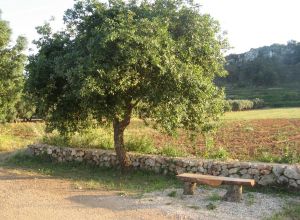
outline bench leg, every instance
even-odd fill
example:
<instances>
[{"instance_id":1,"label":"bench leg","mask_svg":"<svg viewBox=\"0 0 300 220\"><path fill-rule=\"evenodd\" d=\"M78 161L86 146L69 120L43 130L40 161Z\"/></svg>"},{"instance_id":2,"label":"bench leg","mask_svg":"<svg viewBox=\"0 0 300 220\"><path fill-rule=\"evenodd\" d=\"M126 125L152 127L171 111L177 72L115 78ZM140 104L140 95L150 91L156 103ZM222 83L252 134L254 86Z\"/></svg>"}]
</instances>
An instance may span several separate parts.
<instances>
[{"instance_id":1,"label":"bench leg","mask_svg":"<svg viewBox=\"0 0 300 220\"><path fill-rule=\"evenodd\" d=\"M242 186L236 185L230 185L227 192L226 193L223 198L223 200L231 202L240 202L242 199Z\"/></svg>"},{"instance_id":2,"label":"bench leg","mask_svg":"<svg viewBox=\"0 0 300 220\"><path fill-rule=\"evenodd\" d=\"M186 182L184 182L184 189L183 194L186 195L193 195L194 193L194 191L196 187L196 183Z\"/></svg>"}]
</instances>

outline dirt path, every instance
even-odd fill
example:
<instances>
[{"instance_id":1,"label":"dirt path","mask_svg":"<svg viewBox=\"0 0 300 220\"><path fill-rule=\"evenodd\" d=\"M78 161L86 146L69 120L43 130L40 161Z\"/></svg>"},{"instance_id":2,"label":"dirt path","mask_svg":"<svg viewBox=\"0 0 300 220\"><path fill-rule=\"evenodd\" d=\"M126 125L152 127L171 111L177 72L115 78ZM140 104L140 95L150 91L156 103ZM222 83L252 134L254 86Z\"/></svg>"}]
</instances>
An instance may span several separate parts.
<instances>
[{"instance_id":1,"label":"dirt path","mask_svg":"<svg viewBox=\"0 0 300 220\"><path fill-rule=\"evenodd\" d=\"M0 220L48 219L55 220L70 219L74 220L81 219L118 219L122 220L149 219L154 220L164 219L223 220L252 220L262 219L279 211L290 201L300 201L300 197L282 197L277 195L257 193L244 193L244 200L240 203L234 203L222 201L218 197L224 195L227 190L220 188L212 188L198 187L194 196L182 196L182 189L167 189L160 191L145 194L139 198L135 198L131 196L121 196L118 192L99 190L84 190L76 189L70 181L53 178L49 176L44 176L17 170L12 170L0 167ZM207 209L207 205L213 203L215 207L214 210Z\"/></svg>"},{"instance_id":2,"label":"dirt path","mask_svg":"<svg viewBox=\"0 0 300 220\"><path fill-rule=\"evenodd\" d=\"M153 205L143 205L137 204L138 200L128 197L122 197L115 192L99 191L90 191L73 189L71 183L67 181L44 176L37 175L19 174L14 171L0 168L0 219L6 220L13 219L61 219L125 219L183 219L183 216L170 216L163 212Z\"/></svg>"}]
</instances>

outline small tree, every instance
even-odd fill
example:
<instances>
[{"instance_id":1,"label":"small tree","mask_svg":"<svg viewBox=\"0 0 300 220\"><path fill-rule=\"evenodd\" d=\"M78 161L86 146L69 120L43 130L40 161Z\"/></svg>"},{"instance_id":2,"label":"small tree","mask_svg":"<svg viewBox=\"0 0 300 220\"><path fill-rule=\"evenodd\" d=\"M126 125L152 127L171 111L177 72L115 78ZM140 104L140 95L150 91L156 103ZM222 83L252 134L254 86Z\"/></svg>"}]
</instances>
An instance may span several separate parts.
<instances>
[{"instance_id":1,"label":"small tree","mask_svg":"<svg viewBox=\"0 0 300 220\"><path fill-rule=\"evenodd\" d=\"M122 168L127 168L130 164L124 146L124 131L129 124L134 110L142 118L151 120L164 130L170 133L179 128L197 132L211 129L223 110L223 92L214 85L213 81L216 76L224 75L222 49L226 48L227 44L219 33L219 24L208 15L202 15L194 4L189 2L168 0L159 0L152 3L147 1L125 3L121 1L110 1L108 5L93 1L78 1L73 8L66 11L64 19L67 28L62 32L52 33L49 23L37 28L42 37L36 42L39 52L30 58L28 69L29 76L28 83L30 92L39 98L40 105L38 109L42 109L49 129L58 129L62 132L73 132L88 125L88 121L109 122L113 124L115 149Z\"/></svg>"},{"instance_id":2,"label":"small tree","mask_svg":"<svg viewBox=\"0 0 300 220\"><path fill-rule=\"evenodd\" d=\"M1 10L0 12L0 122L5 122L14 120L16 116L16 111L15 107L16 103L20 100L22 92L24 80L23 70L26 57L22 52L24 51L26 44L26 39L23 37L19 37L15 45L14 46L10 46L11 31L7 22L1 19Z\"/></svg>"}]
</instances>

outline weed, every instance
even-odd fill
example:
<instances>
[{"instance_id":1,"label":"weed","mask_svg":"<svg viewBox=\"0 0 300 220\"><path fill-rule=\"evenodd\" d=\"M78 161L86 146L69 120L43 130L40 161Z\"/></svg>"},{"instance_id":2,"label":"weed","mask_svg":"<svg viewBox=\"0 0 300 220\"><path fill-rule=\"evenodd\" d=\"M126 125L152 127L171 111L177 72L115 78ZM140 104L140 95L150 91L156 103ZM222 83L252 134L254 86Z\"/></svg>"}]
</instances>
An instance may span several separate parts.
<instances>
[{"instance_id":1,"label":"weed","mask_svg":"<svg viewBox=\"0 0 300 220\"><path fill-rule=\"evenodd\" d=\"M176 197L177 193L176 191L172 191L166 195L170 196L168 197Z\"/></svg>"},{"instance_id":2,"label":"weed","mask_svg":"<svg viewBox=\"0 0 300 220\"><path fill-rule=\"evenodd\" d=\"M217 206L213 203L210 202L207 206L206 204L206 208L209 210L213 210L217 208Z\"/></svg>"},{"instance_id":3,"label":"weed","mask_svg":"<svg viewBox=\"0 0 300 220\"><path fill-rule=\"evenodd\" d=\"M152 154L157 153L157 150L154 145L153 141L148 138L144 136L140 138L133 137L129 138L126 139L129 139L125 144L127 150L129 151L140 152L138 153Z\"/></svg>"},{"instance_id":4,"label":"weed","mask_svg":"<svg viewBox=\"0 0 300 220\"><path fill-rule=\"evenodd\" d=\"M160 152L161 156L162 155L173 157L182 157L186 155L187 154L183 151L179 149L177 149L174 147L168 146L168 145L164 147L163 147L161 151Z\"/></svg>"},{"instance_id":5,"label":"weed","mask_svg":"<svg viewBox=\"0 0 300 220\"><path fill-rule=\"evenodd\" d=\"M219 194L215 193L214 193L206 199L209 201L213 201L212 202L221 200L222 198Z\"/></svg>"},{"instance_id":6,"label":"weed","mask_svg":"<svg viewBox=\"0 0 300 220\"><path fill-rule=\"evenodd\" d=\"M300 202L293 202L295 203L290 203L285 207L284 207L282 211L279 212L274 214L273 216L265 218L265 220L277 220L288 219L295 220L299 219L300 213Z\"/></svg>"},{"instance_id":7,"label":"weed","mask_svg":"<svg viewBox=\"0 0 300 220\"><path fill-rule=\"evenodd\" d=\"M254 131L254 128L249 126L246 126L244 129L245 131L250 132Z\"/></svg>"},{"instance_id":8,"label":"weed","mask_svg":"<svg viewBox=\"0 0 300 220\"><path fill-rule=\"evenodd\" d=\"M300 191L290 191L290 190L286 188L273 186L267 187L249 187L245 186L243 189L245 193L259 193L275 195L281 197L299 197L300 195Z\"/></svg>"},{"instance_id":9,"label":"weed","mask_svg":"<svg viewBox=\"0 0 300 220\"><path fill-rule=\"evenodd\" d=\"M123 197L128 195L124 192L118 192L117 195Z\"/></svg>"},{"instance_id":10,"label":"weed","mask_svg":"<svg viewBox=\"0 0 300 220\"><path fill-rule=\"evenodd\" d=\"M248 206L250 206L254 204L255 202L255 198L253 193L250 193L246 194L246 199L245 200L247 201L245 201Z\"/></svg>"},{"instance_id":11,"label":"weed","mask_svg":"<svg viewBox=\"0 0 300 220\"><path fill-rule=\"evenodd\" d=\"M256 154L257 155L259 155L255 158L259 161L264 162L283 163L291 163L291 164L300 162L300 154L295 150L291 150L289 146L287 146L282 148L282 152L280 156L273 155L267 148L258 148Z\"/></svg>"},{"instance_id":12,"label":"weed","mask_svg":"<svg viewBox=\"0 0 300 220\"><path fill-rule=\"evenodd\" d=\"M193 205L189 205L186 207L191 208L197 210L201 209L199 208L201 207Z\"/></svg>"},{"instance_id":13,"label":"weed","mask_svg":"<svg viewBox=\"0 0 300 220\"><path fill-rule=\"evenodd\" d=\"M61 135L57 132L55 132L45 135L43 139L43 142L47 144L59 146L77 147L84 148L91 148L112 149L113 147L113 139L112 134L110 130L105 128L97 128L91 129L91 128L83 131L79 133L78 132L71 135L67 137Z\"/></svg>"}]
</instances>

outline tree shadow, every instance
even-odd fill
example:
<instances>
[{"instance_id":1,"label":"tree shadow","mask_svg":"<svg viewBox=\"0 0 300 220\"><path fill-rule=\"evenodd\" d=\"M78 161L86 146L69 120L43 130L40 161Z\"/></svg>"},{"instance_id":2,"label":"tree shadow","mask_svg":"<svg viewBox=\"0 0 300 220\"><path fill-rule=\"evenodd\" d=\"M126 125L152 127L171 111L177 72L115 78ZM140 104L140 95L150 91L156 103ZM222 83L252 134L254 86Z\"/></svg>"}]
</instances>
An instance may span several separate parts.
<instances>
[{"instance_id":1,"label":"tree shadow","mask_svg":"<svg viewBox=\"0 0 300 220\"><path fill-rule=\"evenodd\" d=\"M158 206L159 205L147 204L140 204L139 200L131 197L124 197L116 195L75 195L77 196L73 196L66 198L69 200L76 203L92 208L101 208L108 209L114 211L122 211L131 210L144 209L157 208Z\"/></svg>"},{"instance_id":2,"label":"tree shadow","mask_svg":"<svg viewBox=\"0 0 300 220\"><path fill-rule=\"evenodd\" d=\"M38 175L19 174L12 171L8 168L2 169L0 167L0 181L3 180L23 180L40 179L54 179L53 177Z\"/></svg>"}]
</instances>

